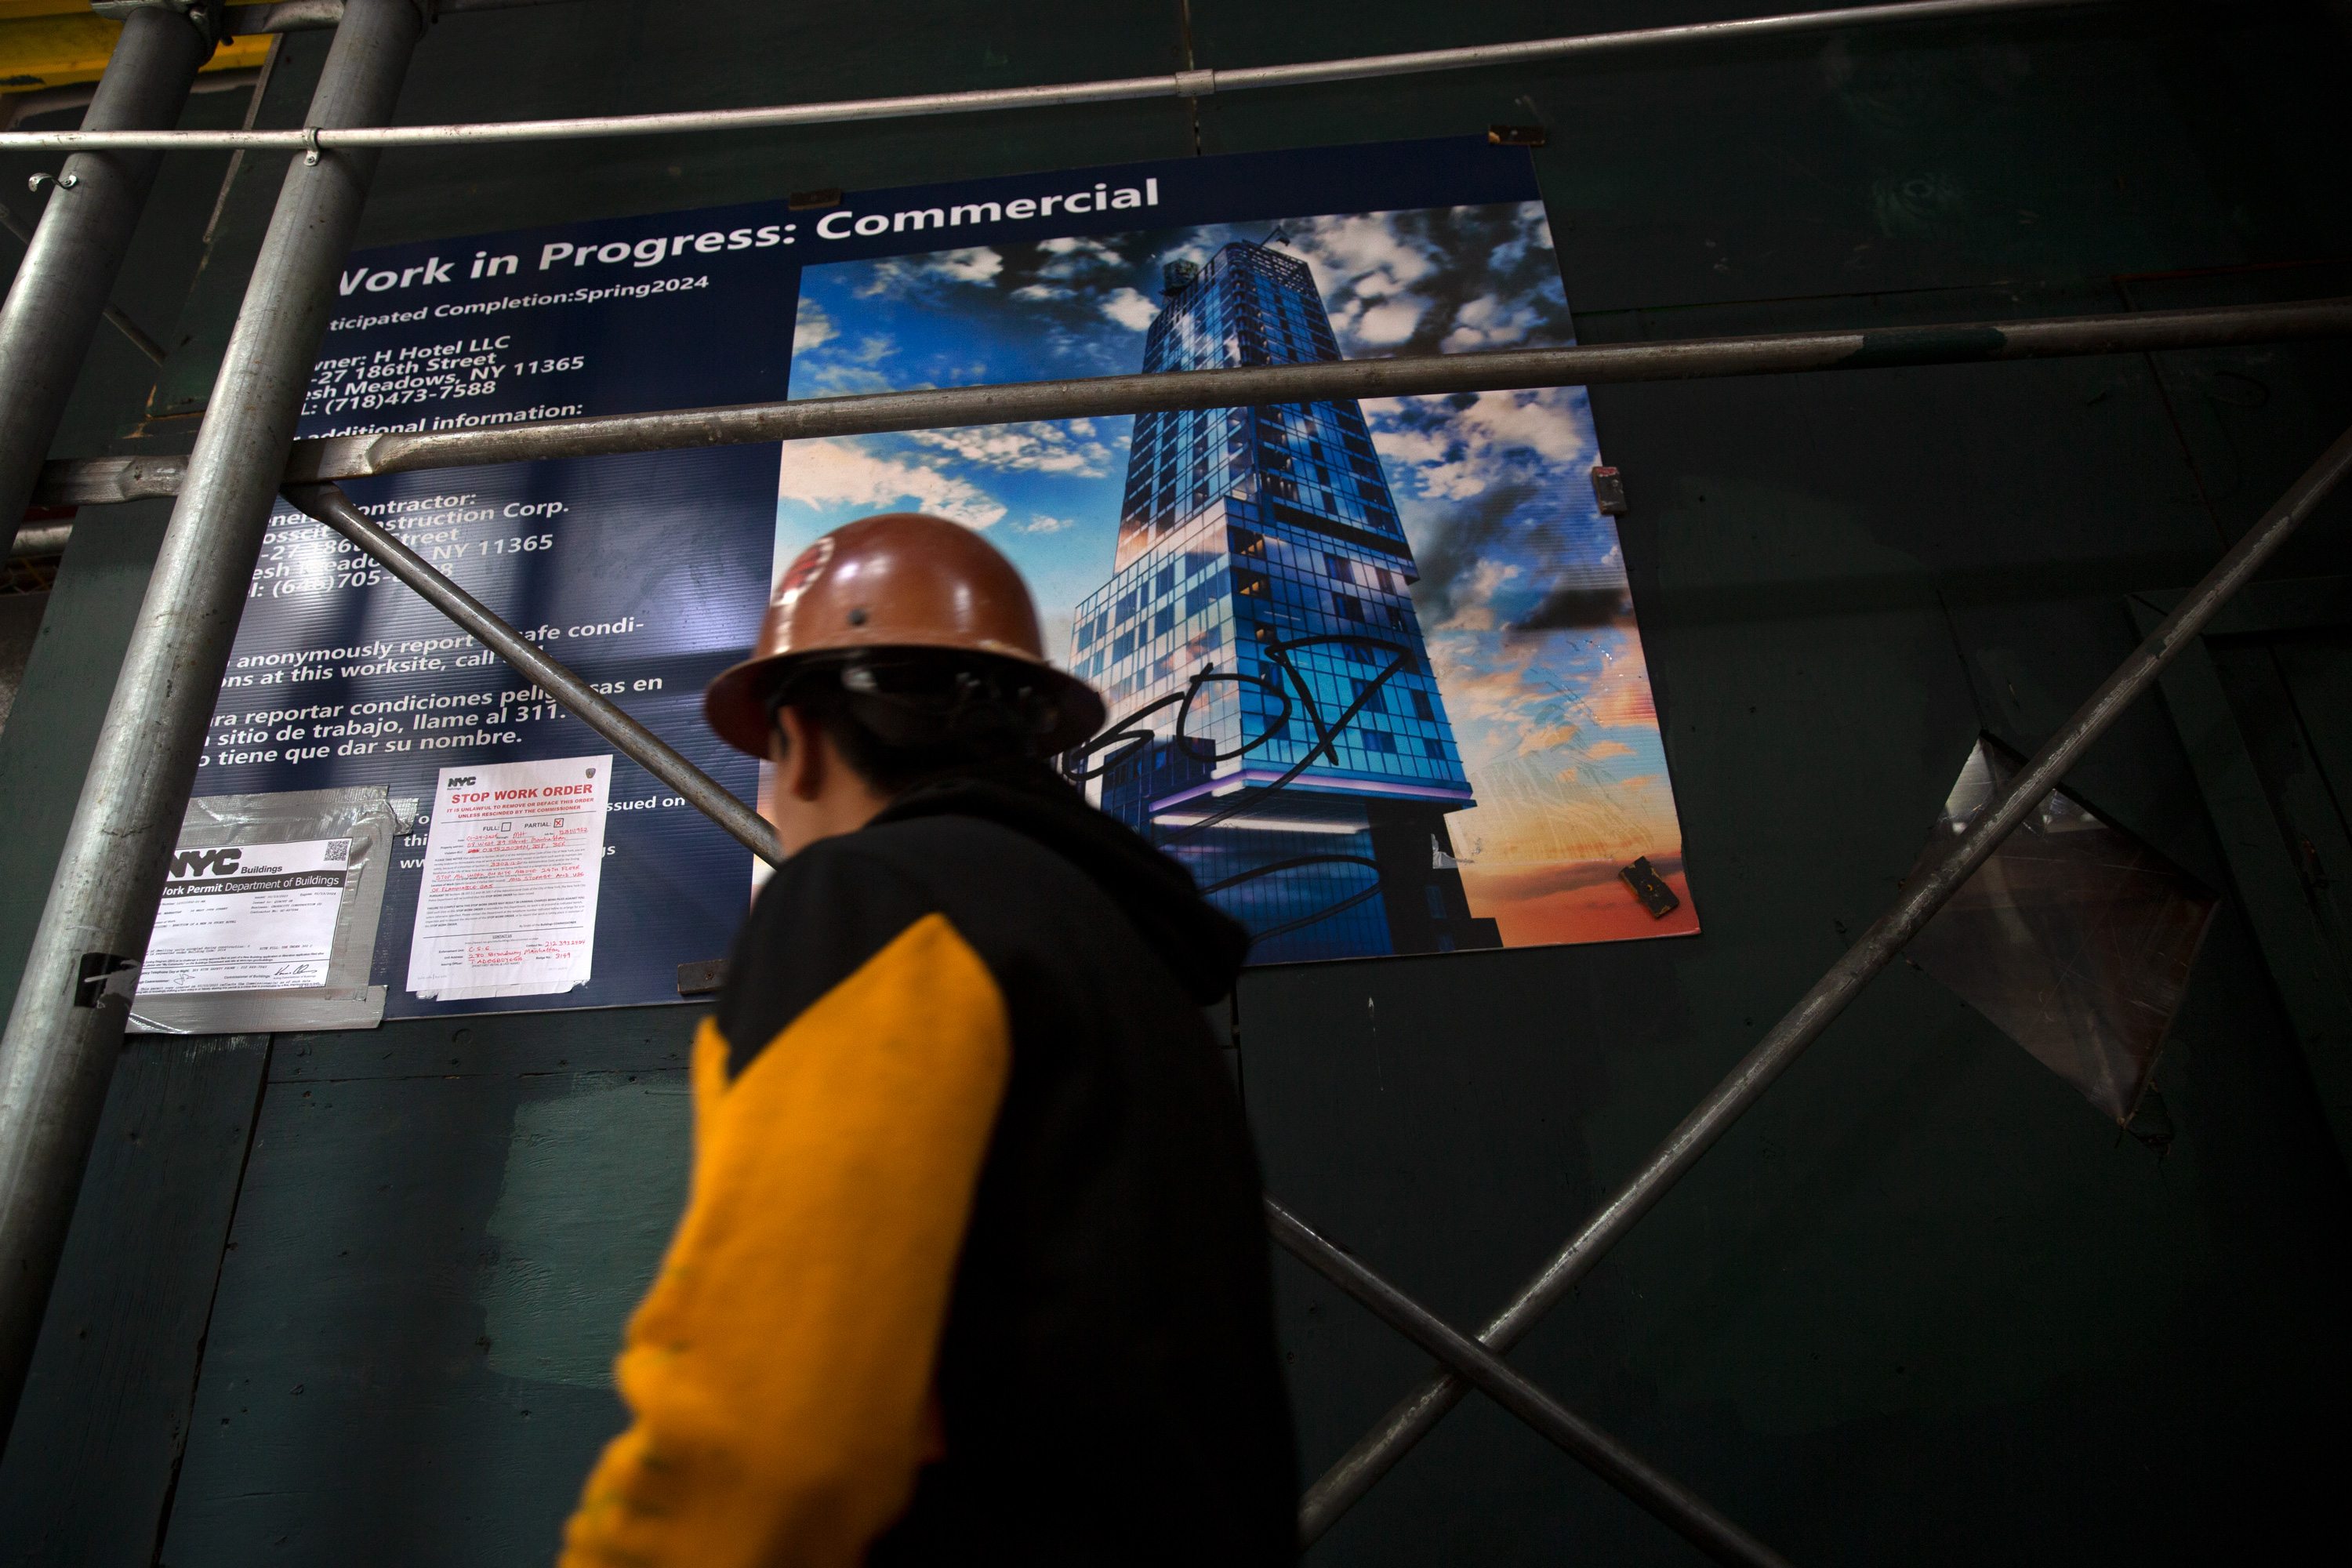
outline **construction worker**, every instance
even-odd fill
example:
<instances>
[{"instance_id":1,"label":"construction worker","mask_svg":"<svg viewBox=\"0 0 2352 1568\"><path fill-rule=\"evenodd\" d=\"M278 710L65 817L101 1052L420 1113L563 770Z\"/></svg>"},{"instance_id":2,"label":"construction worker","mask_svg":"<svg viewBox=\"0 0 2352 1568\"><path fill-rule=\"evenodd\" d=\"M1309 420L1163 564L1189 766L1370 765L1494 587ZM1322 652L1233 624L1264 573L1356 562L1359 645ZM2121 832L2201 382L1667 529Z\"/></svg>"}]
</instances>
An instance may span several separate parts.
<instances>
[{"instance_id":1,"label":"construction worker","mask_svg":"<svg viewBox=\"0 0 2352 1568\"><path fill-rule=\"evenodd\" d=\"M1296 1456L1274 1331L1259 1173L1237 1100L1200 1009L1229 993L1248 940L1174 862L1088 804L1045 760L1091 737L1104 722L1100 699L1045 659L1033 603L1012 564L968 528L901 513L854 522L815 542L780 579L753 656L710 684L705 714L721 738L775 764L771 816L786 853L734 945L719 1005L695 1041L696 1152L689 1205L615 1366L635 1424L607 1447L566 1531L565 1568L946 1563L1257 1564L1295 1558Z\"/></svg>"}]
</instances>

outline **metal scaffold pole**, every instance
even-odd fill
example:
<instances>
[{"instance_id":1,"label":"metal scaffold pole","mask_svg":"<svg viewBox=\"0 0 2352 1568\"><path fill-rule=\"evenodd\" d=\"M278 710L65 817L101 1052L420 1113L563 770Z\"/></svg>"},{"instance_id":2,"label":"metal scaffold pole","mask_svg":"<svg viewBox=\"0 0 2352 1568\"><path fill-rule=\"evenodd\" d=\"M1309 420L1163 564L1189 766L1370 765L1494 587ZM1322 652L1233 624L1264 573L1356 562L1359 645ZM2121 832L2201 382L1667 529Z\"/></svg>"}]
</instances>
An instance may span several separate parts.
<instances>
[{"instance_id":1,"label":"metal scaffold pole","mask_svg":"<svg viewBox=\"0 0 2352 1568\"><path fill-rule=\"evenodd\" d=\"M893 432L1347 398L1440 395L1463 392L2002 362L2068 355L2140 353L2352 334L2352 298L2023 321L1790 333L1144 374L833 396L767 404L575 417L424 432L394 432L303 440L293 445L285 481L310 484L445 468ZM186 456L152 453L48 464L36 499L47 505L99 504L179 494L189 468Z\"/></svg>"},{"instance_id":2,"label":"metal scaffold pole","mask_svg":"<svg viewBox=\"0 0 2352 1568\"><path fill-rule=\"evenodd\" d=\"M785 858L772 826L575 673L549 657L446 576L425 562L387 530L370 521L336 485L287 486L286 498L309 515L338 531L581 720L771 866Z\"/></svg>"},{"instance_id":3,"label":"metal scaffold pole","mask_svg":"<svg viewBox=\"0 0 2352 1568\"><path fill-rule=\"evenodd\" d=\"M334 296L334 273L351 247L377 158L373 153L331 152L292 161L265 238L118 679L0 1048L0 1421L12 1422L69 1223L208 721ZM378 125L388 121L426 17L416 0L349 0L307 119L314 126Z\"/></svg>"},{"instance_id":4,"label":"metal scaffold pole","mask_svg":"<svg viewBox=\"0 0 2352 1568\"><path fill-rule=\"evenodd\" d=\"M0 516L12 534L38 479L67 401L89 352L164 154L152 151L79 152L67 159L51 184L51 193L0 313ZM83 121L89 131L167 130L176 124L197 69L214 50L207 20L153 6L128 18Z\"/></svg>"},{"instance_id":5,"label":"metal scaffold pole","mask_svg":"<svg viewBox=\"0 0 2352 1568\"><path fill-rule=\"evenodd\" d=\"M1731 1568L1790 1568L1787 1560L1727 1519L1690 1489L1663 1473L1613 1437L1530 1384L1486 1347L1454 1329L1268 1195L1262 1200L1270 1232L1276 1242L1446 1365L1454 1375L1475 1386L1712 1559Z\"/></svg>"},{"instance_id":6,"label":"metal scaffold pole","mask_svg":"<svg viewBox=\"0 0 2352 1568\"><path fill-rule=\"evenodd\" d=\"M1167 98L1192 99L1220 92L1328 84L1460 69L1521 68L1664 47L1764 40L1889 25L1967 23L2013 14L2061 10L2110 3L2106 0L1896 0L1891 3L1406 53L1220 69L1200 68L1163 75L834 102L648 114L386 128L322 142L324 145L393 147L451 146L740 131ZM222 148L300 145L295 132L248 130L175 132L97 140L79 132L0 132L0 149L123 144ZM320 26L334 0L295 0L288 5L253 7L264 15L239 26L247 32ZM538 0L467 0L463 9L490 9ZM459 7L457 0L440 0L444 15Z\"/></svg>"}]
</instances>

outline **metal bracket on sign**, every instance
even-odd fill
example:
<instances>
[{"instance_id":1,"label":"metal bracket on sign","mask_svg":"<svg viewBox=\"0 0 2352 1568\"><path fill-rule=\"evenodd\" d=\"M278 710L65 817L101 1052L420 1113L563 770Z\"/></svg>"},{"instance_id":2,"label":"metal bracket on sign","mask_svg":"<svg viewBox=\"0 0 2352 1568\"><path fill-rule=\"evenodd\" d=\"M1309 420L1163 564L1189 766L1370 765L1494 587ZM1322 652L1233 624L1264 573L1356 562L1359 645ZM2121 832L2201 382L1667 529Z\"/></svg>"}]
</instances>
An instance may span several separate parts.
<instances>
[{"instance_id":1,"label":"metal bracket on sign","mask_svg":"<svg viewBox=\"0 0 2352 1568\"><path fill-rule=\"evenodd\" d=\"M1595 466L1591 471L1591 478L1599 509L1604 515L1622 516L1628 512L1628 504L1623 482L1619 469L1611 466Z\"/></svg>"},{"instance_id":2,"label":"metal bracket on sign","mask_svg":"<svg viewBox=\"0 0 2352 1568\"><path fill-rule=\"evenodd\" d=\"M1654 868L1646 856L1642 856L1630 865L1621 868L1620 875L1654 919L1662 920L1680 907L1681 900Z\"/></svg>"}]
</instances>

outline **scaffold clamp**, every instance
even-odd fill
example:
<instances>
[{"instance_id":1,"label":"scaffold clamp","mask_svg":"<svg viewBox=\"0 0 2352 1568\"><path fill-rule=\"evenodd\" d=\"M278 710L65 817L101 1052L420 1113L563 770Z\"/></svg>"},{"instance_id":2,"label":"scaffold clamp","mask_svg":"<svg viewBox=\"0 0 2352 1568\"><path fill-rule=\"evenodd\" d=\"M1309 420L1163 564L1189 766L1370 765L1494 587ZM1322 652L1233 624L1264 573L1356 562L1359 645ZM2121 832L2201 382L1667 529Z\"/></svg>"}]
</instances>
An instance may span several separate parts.
<instances>
[{"instance_id":1,"label":"scaffold clamp","mask_svg":"<svg viewBox=\"0 0 2352 1568\"><path fill-rule=\"evenodd\" d=\"M226 6L216 0L92 0L91 9L97 16L117 21L127 21L137 11L153 9L166 10L186 17L212 45L216 47L233 37L226 15Z\"/></svg>"}]
</instances>

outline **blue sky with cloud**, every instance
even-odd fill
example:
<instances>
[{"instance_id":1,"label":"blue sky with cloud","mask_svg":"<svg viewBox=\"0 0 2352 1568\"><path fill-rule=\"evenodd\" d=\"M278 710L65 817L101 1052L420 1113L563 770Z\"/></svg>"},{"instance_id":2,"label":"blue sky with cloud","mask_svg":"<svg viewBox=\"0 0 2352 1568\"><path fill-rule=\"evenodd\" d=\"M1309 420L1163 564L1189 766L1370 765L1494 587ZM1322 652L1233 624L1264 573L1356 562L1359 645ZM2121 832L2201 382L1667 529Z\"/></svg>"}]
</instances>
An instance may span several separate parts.
<instances>
[{"instance_id":1,"label":"blue sky with cloud","mask_svg":"<svg viewBox=\"0 0 2352 1568\"><path fill-rule=\"evenodd\" d=\"M1457 818L1456 840L1497 864L1679 852L1679 834L1613 521L1597 510L1587 472L1600 455L1582 388L1375 400L1364 408L1423 576L1414 596L1481 807ZM1064 237L808 268L803 275L791 384L794 397L1138 372L1166 261L1205 258L1229 239L1265 240L1276 230L1315 272L1343 356L1357 358L1570 344L1573 328L1540 204L1528 203ZM777 564L820 533L877 510L922 509L983 531L1028 576L1047 624L1049 655L1066 658L1072 606L1109 575L1132 420L1124 417L908 433L786 445L779 479Z\"/></svg>"}]
</instances>

